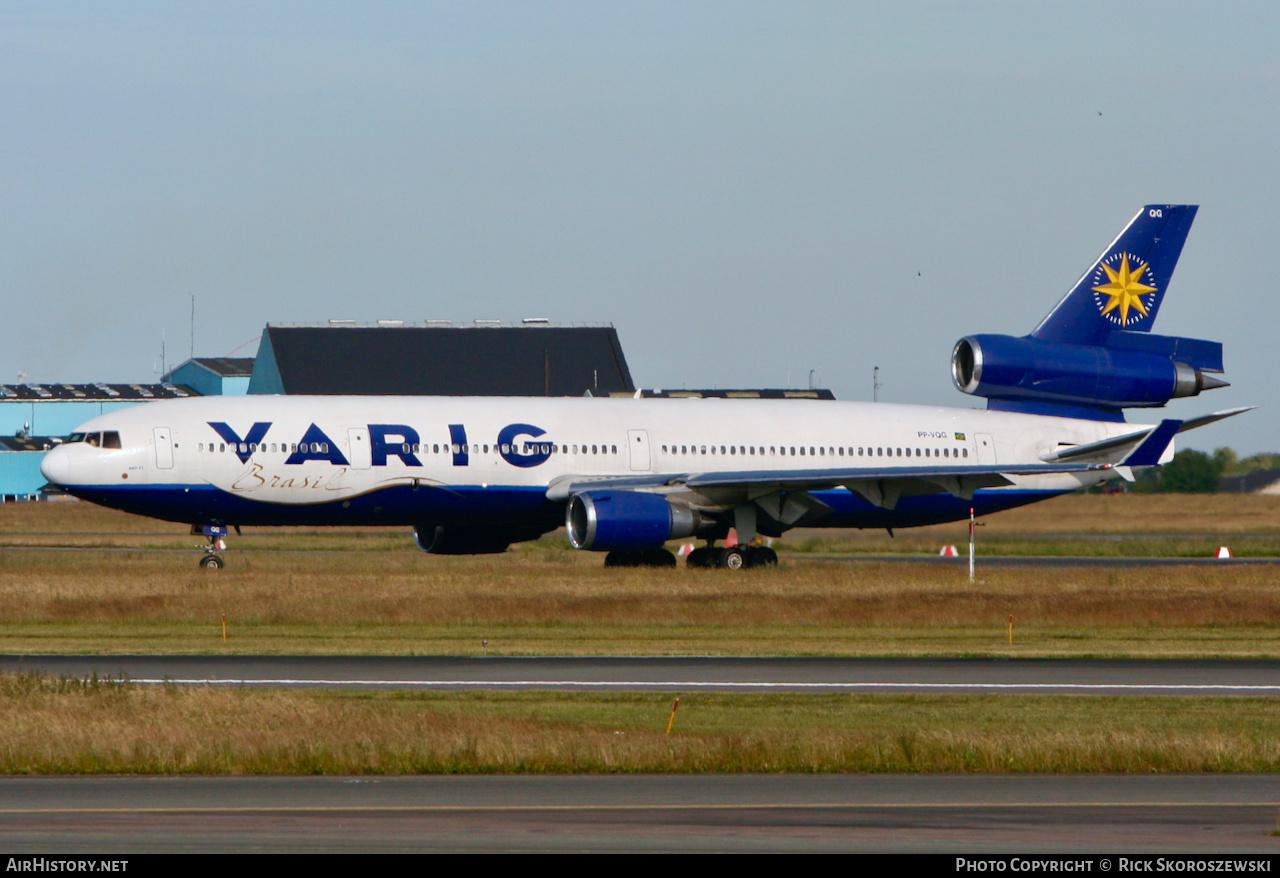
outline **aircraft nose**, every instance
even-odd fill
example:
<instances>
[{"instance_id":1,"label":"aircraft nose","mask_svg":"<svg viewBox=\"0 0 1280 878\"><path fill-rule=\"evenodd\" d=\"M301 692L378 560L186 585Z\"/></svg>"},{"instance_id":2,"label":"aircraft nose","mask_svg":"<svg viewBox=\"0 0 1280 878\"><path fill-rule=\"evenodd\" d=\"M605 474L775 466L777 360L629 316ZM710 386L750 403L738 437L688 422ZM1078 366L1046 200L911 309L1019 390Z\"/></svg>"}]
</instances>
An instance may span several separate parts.
<instances>
[{"instance_id":1,"label":"aircraft nose","mask_svg":"<svg viewBox=\"0 0 1280 878\"><path fill-rule=\"evenodd\" d=\"M40 468L41 474L50 484L63 485L69 480L70 470L70 463L66 448L59 446L48 451L43 457Z\"/></svg>"}]
</instances>

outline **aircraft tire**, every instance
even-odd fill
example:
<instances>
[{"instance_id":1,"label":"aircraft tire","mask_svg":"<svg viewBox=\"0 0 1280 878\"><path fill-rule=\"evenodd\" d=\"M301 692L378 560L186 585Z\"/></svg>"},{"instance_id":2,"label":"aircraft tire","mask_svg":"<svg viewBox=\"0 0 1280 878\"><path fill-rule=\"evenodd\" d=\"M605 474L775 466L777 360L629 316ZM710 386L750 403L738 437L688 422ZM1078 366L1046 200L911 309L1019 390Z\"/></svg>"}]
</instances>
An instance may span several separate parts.
<instances>
[{"instance_id":1,"label":"aircraft tire","mask_svg":"<svg viewBox=\"0 0 1280 878\"><path fill-rule=\"evenodd\" d=\"M765 546L759 546L749 550L749 555L748 559L751 567L776 567L778 564L778 557L776 551L769 547Z\"/></svg>"},{"instance_id":2,"label":"aircraft tire","mask_svg":"<svg viewBox=\"0 0 1280 878\"><path fill-rule=\"evenodd\" d=\"M676 557L669 551L663 548L642 550L613 550L606 554L605 567L676 567Z\"/></svg>"},{"instance_id":3,"label":"aircraft tire","mask_svg":"<svg viewBox=\"0 0 1280 878\"><path fill-rule=\"evenodd\" d=\"M209 570L221 570L225 565L225 561L221 556L214 554L210 554L200 559L199 565L202 569Z\"/></svg>"},{"instance_id":4,"label":"aircraft tire","mask_svg":"<svg viewBox=\"0 0 1280 878\"><path fill-rule=\"evenodd\" d=\"M737 570L746 568L752 566L750 562L750 556L746 550L736 547L722 550L718 564L719 567L732 570Z\"/></svg>"},{"instance_id":5,"label":"aircraft tire","mask_svg":"<svg viewBox=\"0 0 1280 878\"><path fill-rule=\"evenodd\" d=\"M640 565L637 553L629 550L612 550L606 554L604 565L606 567L635 567Z\"/></svg>"},{"instance_id":6,"label":"aircraft tire","mask_svg":"<svg viewBox=\"0 0 1280 878\"><path fill-rule=\"evenodd\" d=\"M660 548L647 551L644 554L644 566L659 568L672 568L677 566L675 555L664 548Z\"/></svg>"},{"instance_id":7,"label":"aircraft tire","mask_svg":"<svg viewBox=\"0 0 1280 878\"><path fill-rule=\"evenodd\" d=\"M715 567L717 563L717 550L709 547L694 548L688 556L686 560L686 566L697 569L703 569Z\"/></svg>"}]
</instances>

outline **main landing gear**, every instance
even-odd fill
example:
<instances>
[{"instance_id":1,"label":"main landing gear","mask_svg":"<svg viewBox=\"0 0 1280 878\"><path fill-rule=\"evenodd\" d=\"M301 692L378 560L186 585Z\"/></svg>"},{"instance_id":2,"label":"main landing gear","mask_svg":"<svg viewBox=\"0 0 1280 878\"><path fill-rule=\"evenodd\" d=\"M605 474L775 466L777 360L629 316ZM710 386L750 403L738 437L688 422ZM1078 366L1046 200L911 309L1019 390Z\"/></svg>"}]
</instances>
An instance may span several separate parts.
<instances>
[{"instance_id":1,"label":"main landing gear","mask_svg":"<svg viewBox=\"0 0 1280 878\"><path fill-rule=\"evenodd\" d=\"M727 547L717 547L708 542L708 545L692 550L687 559L687 566L694 568L721 568L735 570L756 567L772 567L778 564L778 555L771 547L754 545Z\"/></svg>"},{"instance_id":2,"label":"main landing gear","mask_svg":"<svg viewBox=\"0 0 1280 878\"><path fill-rule=\"evenodd\" d=\"M604 567L677 567L675 555L663 548L640 550L614 550L607 553Z\"/></svg>"},{"instance_id":3,"label":"main landing gear","mask_svg":"<svg viewBox=\"0 0 1280 878\"><path fill-rule=\"evenodd\" d=\"M193 533L200 532L207 538L207 544L198 546L204 553L198 562L201 569L208 570L221 570L225 565L225 558L219 553L226 550L226 543L222 538L227 535L227 527L218 525L205 525L198 532L193 525Z\"/></svg>"}]
</instances>

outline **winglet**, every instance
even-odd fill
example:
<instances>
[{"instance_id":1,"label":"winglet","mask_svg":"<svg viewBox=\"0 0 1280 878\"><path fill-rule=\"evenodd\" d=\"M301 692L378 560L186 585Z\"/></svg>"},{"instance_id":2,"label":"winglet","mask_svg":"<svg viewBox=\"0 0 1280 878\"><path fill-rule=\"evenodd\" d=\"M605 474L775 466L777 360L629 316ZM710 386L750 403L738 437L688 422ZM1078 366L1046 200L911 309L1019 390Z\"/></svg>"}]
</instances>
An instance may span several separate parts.
<instances>
[{"instance_id":1,"label":"winglet","mask_svg":"<svg viewBox=\"0 0 1280 878\"><path fill-rule=\"evenodd\" d=\"M1121 462L1125 467L1158 465L1160 459L1172 440L1183 424L1182 420L1170 419L1165 419Z\"/></svg>"}]
</instances>

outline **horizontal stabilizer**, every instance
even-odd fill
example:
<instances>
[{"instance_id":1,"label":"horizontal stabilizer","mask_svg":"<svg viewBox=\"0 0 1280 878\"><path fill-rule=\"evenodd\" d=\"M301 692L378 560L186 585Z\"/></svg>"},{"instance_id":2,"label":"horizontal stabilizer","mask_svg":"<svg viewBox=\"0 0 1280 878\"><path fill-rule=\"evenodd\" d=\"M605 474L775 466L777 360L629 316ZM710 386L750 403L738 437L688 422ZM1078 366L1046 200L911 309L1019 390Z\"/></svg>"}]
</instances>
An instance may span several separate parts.
<instances>
[{"instance_id":1,"label":"horizontal stabilizer","mask_svg":"<svg viewBox=\"0 0 1280 878\"><path fill-rule=\"evenodd\" d=\"M1091 443L1067 446L1060 449L1040 456L1042 460L1049 463L1101 456L1119 449L1134 446L1146 438L1152 432L1151 428L1112 437Z\"/></svg>"},{"instance_id":2,"label":"horizontal stabilizer","mask_svg":"<svg viewBox=\"0 0 1280 878\"><path fill-rule=\"evenodd\" d=\"M1257 408L1257 406L1245 406L1220 411L1188 419L1182 422L1179 433L1207 425Z\"/></svg>"},{"instance_id":3,"label":"horizontal stabilizer","mask_svg":"<svg viewBox=\"0 0 1280 878\"><path fill-rule=\"evenodd\" d=\"M1150 441L1151 437L1171 423L1177 425L1176 434L1252 410L1257 406L1248 406L1230 409L1199 416L1182 421L1166 421L1155 427L1111 437L1096 442L1078 445L1067 446L1041 456L1041 460L1050 463L1102 457L1109 453ZM1126 466L1149 465L1139 463L1134 459L1137 449L1124 460Z\"/></svg>"}]
</instances>

